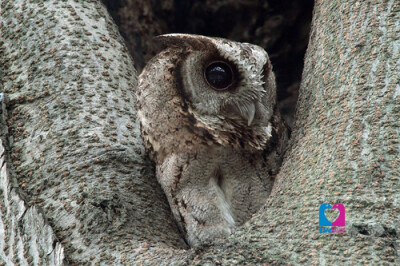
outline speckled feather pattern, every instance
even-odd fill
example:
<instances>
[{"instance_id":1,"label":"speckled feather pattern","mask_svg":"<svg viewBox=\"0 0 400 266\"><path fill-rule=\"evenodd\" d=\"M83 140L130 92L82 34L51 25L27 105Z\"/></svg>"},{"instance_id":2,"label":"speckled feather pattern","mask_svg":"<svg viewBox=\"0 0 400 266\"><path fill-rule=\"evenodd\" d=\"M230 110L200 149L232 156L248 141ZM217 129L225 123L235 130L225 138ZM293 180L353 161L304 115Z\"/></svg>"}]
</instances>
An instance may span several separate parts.
<instances>
[{"instance_id":1,"label":"speckled feather pattern","mask_svg":"<svg viewBox=\"0 0 400 266\"><path fill-rule=\"evenodd\" d=\"M140 120L143 139L150 156L156 163L157 178L166 195L175 218L188 243L192 246L214 243L221 241L233 231L235 227L242 224L263 205L272 188L274 175L278 170L282 157L287 131L275 108L276 88L271 66L267 53L261 48L251 44L239 43L223 39L183 34L170 34L158 38L167 47L149 62L139 77L138 95L138 116ZM225 92L214 91L204 80L203 70L205 65L214 60L229 62L235 69L237 77L235 88ZM255 110L254 118L248 121L251 109Z\"/></svg>"}]
</instances>

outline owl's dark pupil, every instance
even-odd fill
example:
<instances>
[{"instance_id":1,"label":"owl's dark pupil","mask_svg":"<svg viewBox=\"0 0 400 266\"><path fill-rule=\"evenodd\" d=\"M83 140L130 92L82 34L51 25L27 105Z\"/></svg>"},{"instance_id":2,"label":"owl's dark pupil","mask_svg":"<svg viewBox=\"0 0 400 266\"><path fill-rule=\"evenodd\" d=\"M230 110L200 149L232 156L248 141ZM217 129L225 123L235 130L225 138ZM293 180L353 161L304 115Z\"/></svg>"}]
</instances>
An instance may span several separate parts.
<instances>
[{"instance_id":1,"label":"owl's dark pupil","mask_svg":"<svg viewBox=\"0 0 400 266\"><path fill-rule=\"evenodd\" d=\"M210 86L214 88L216 90L223 90L228 89L233 82L233 73L232 69L227 63L223 62L214 62L209 65L205 70L205 77Z\"/></svg>"}]
</instances>

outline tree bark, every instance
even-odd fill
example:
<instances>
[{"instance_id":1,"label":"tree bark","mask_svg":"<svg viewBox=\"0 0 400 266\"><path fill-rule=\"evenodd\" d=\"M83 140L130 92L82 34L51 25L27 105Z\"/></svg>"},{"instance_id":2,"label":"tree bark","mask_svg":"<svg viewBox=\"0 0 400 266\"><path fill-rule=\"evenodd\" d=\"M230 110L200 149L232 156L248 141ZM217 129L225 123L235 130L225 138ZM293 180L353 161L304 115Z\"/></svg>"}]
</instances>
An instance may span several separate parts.
<instances>
[{"instance_id":1,"label":"tree bark","mask_svg":"<svg viewBox=\"0 0 400 266\"><path fill-rule=\"evenodd\" d=\"M85 263L114 264L184 264L245 264L293 264L376 263L399 264L400 188L400 107L400 2L395 0L377 2L348 0L316 1L311 36L306 58L296 117L296 123L289 148L271 196L264 207L222 245L193 250L187 248L175 225L166 200L154 176L154 171L145 154L136 119L135 100L136 75L132 61L115 26L99 1L3 1L0 12L0 31L1 89L10 101L3 100L2 125L1 161L0 202L0 264L59 264L66 263L81 265ZM344 204L346 211L346 232L342 234L323 234L318 232L318 208L323 202Z\"/></svg>"},{"instance_id":2,"label":"tree bark","mask_svg":"<svg viewBox=\"0 0 400 266\"><path fill-rule=\"evenodd\" d=\"M13 189L24 195L26 208L41 209L56 238L64 246L65 262L81 265L86 262L110 264L145 259L155 249L164 254L173 247L186 247L171 215L167 201L154 176L152 166L146 157L136 117L135 102L136 73L124 42L102 4L96 1L18 1L1 1L1 31L2 91L9 97L7 122L8 134L2 136L6 149L7 174L19 188ZM13 252L2 251L16 242L9 240L0 247L0 258L19 265ZM4 238L11 239L15 230L9 226L3 226ZM49 254L39 255L38 263L45 263ZM17 222L26 217L26 212L15 217ZM19 230L24 232L29 230L19 222ZM35 255L29 250L23 249L27 257ZM2 210L3 225L9 222ZM164 257L152 255L153 259L162 261ZM10 208L7 198L1 205Z\"/></svg>"}]
</instances>

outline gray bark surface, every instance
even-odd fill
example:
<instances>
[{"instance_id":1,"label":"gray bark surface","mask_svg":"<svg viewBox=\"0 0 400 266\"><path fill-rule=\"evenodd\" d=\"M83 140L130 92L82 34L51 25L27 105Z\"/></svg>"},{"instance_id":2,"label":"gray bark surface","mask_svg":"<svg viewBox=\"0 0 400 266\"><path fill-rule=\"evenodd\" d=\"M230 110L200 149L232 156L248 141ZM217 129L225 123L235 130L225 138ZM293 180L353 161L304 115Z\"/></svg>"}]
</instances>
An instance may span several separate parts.
<instances>
[{"instance_id":1,"label":"gray bark surface","mask_svg":"<svg viewBox=\"0 0 400 266\"><path fill-rule=\"evenodd\" d=\"M64 255L64 264L98 263L103 265L140 263L147 264L225 264L232 263L245 264L335 264L399 264L400 190L400 73L400 4L398 0L377 1L316 1L311 36L304 69L295 127L287 154L271 196L264 208L229 238L225 245L208 247L198 250L188 250L177 230L165 198L153 174L153 169L145 154L136 119L135 100L136 75L132 61L115 26L111 21L104 7L97 1L2 1L0 5L0 65L1 90L10 97L1 127L2 137L1 154L0 211L0 262L7 265L60 263ZM343 203L346 208L346 234L322 234L318 232L318 207L323 202Z\"/></svg>"},{"instance_id":2,"label":"gray bark surface","mask_svg":"<svg viewBox=\"0 0 400 266\"><path fill-rule=\"evenodd\" d=\"M100 262L105 264L124 263L135 260L146 260L146 253L156 248L167 257L169 248L185 245L177 230L176 225L170 213L168 204L153 174L153 168L146 157L136 120L134 92L136 85L136 74L131 59L122 39L102 4L97 1L16 1L1 1L1 29L2 91L9 96L7 124L10 133L3 137L7 151L8 174L15 179L21 193L25 195L27 206L41 208L58 241L62 242L66 262L80 265L86 262ZM152 257L156 260L163 260L162 256ZM12 256L12 263L19 264Z\"/></svg>"},{"instance_id":3,"label":"gray bark surface","mask_svg":"<svg viewBox=\"0 0 400 266\"><path fill-rule=\"evenodd\" d=\"M52 229L45 220L43 213L39 211L35 206L29 207L21 196L19 189L12 175L9 175L7 165L4 146L0 138L0 213L1 217L0 222L0 265L11 265L14 263L21 265L38 264L39 261L47 265L61 265L64 259L63 248L61 244L57 240ZM2 136L8 133L8 129L5 125L7 114L6 106L7 100L1 92L0 95L0 117Z\"/></svg>"}]
</instances>

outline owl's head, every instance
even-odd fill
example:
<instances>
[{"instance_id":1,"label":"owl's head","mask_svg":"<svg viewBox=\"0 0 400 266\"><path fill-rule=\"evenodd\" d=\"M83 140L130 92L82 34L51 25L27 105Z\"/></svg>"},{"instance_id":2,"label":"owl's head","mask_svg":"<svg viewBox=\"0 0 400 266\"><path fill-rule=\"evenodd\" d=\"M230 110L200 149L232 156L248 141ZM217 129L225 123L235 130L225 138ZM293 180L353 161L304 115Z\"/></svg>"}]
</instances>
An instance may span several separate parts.
<instances>
[{"instance_id":1,"label":"owl's head","mask_svg":"<svg viewBox=\"0 0 400 266\"><path fill-rule=\"evenodd\" d=\"M170 49L181 49L184 56L179 67L182 93L195 113L204 116L224 117L248 126L255 125L265 125L266 120L271 117L275 105L276 91L275 81L270 61L264 49L253 44L236 42L220 38L212 38L198 35L180 34L168 34L157 37Z\"/></svg>"},{"instance_id":2,"label":"owl's head","mask_svg":"<svg viewBox=\"0 0 400 266\"><path fill-rule=\"evenodd\" d=\"M251 146L262 146L271 133L271 118L274 112L276 100L276 90L275 79L270 61L267 54L261 47L247 43L241 43L219 38L212 38L198 35L184 34L166 34L156 38L166 48L151 61L149 62L139 80L140 84L150 84L143 79L153 79L153 83L159 83L160 74L164 83L168 83L171 77L174 81L172 86L176 93L177 97L171 95L170 100L179 97L178 101L182 101L182 112L189 113L188 119L195 121L193 127L204 129L220 143L231 142L237 140L246 141L250 138L259 138L254 142L261 142ZM166 85L160 95L166 104L169 93ZM146 95L153 94L149 90Z\"/></svg>"}]
</instances>

